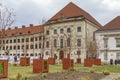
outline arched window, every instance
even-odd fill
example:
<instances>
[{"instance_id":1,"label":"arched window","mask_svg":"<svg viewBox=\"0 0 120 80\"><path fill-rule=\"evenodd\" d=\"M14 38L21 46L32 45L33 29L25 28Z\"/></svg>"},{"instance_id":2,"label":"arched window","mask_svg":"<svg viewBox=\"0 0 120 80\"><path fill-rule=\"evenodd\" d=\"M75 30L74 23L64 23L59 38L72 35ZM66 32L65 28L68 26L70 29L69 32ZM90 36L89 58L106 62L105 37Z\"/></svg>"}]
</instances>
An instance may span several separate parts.
<instances>
[{"instance_id":1,"label":"arched window","mask_svg":"<svg viewBox=\"0 0 120 80\"><path fill-rule=\"evenodd\" d=\"M70 33L71 32L71 28L67 28L67 33Z\"/></svg>"},{"instance_id":2,"label":"arched window","mask_svg":"<svg viewBox=\"0 0 120 80\"><path fill-rule=\"evenodd\" d=\"M57 47L57 41L58 40L54 39L54 47Z\"/></svg>"},{"instance_id":3,"label":"arched window","mask_svg":"<svg viewBox=\"0 0 120 80\"><path fill-rule=\"evenodd\" d=\"M81 45L81 39L77 39L77 46L80 47Z\"/></svg>"},{"instance_id":4,"label":"arched window","mask_svg":"<svg viewBox=\"0 0 120 80\"><path fill-rule=\"evenodd\" d=\"M57 34L57 29L55 29L54 32L54 34Z\"/></svg>"}]
</instances>

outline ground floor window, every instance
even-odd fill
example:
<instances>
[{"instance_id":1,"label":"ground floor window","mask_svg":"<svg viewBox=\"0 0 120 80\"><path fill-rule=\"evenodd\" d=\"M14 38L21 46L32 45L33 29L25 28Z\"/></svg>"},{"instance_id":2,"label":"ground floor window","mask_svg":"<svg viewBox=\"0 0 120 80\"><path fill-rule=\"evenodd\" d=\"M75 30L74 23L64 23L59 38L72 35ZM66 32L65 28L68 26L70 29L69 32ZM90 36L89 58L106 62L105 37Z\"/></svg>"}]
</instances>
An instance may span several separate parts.
<instances>
[{"instance_id":1,"label":"ground floor window","mask_svg":"<svg viewBox=\"0 0 120 80\"><path fill-rule=\"evenodd\" d=\"M108 53L104 53L104 60L108 60Z\"/></svg>"},{"instance_id":2,"label":"ground floor window","mask_svg":"<svg viewBox=\"0 0 120 80\"><path fill-rule=\"evenodd\" d=\"M116 59L120 59L120 53L116 53Z\"/></svg>"}]
</instances>

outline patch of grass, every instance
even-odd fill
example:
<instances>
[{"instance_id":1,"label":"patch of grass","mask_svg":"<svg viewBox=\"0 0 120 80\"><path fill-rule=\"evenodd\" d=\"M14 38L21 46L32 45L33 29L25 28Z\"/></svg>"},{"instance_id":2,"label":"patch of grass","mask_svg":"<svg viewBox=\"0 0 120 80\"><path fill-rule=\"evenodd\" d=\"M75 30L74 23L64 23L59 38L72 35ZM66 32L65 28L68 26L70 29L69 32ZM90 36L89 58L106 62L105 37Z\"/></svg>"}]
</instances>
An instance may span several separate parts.
<instances>
[{"instance_id":1,"label":"patch of grass","mask_svg":"<svg viewBox=\"0 0 120 80\"><path fill-rule=\"evenodd\" d=\"M21 66L15 66L9 65L8 70L8 77L11 78L16 78L16 76L18 73L22 75L22 77L26 77L37 76L39 74L34 74L32 70L33 70L32 67L33 66L23 66L25 67Z\"/></svg>"},{"instance_id":2,"label":"patch of grass","mask_svg":"<svg viewBox=\"0 0 120 80\"><path fill-rule=\"evenodd\" d=\"M94 69L95 72L104 72L102 71L107 70L111 72L109 73L120 73L120 66L118 65L111 65L97 66L89 67L85 67L81 64L75 64L75 69L83 72L87 72L92 69Z\"/></svg>"},{"instance_id":3,"label":"patch of grass","mask_svg":"<svg viewBox=\"0 0 120 80\"><path fill-rule=\"evenodd\" d=\"M115 80L120 80L120 77L117 79Z\"/></svg>"},{"instance_id":4,"label":"patch of grass","mask_svg":"<svg viewBox=\"0 0 120 80\"><path fill-rule=\"evenodd\" d=\"M50 73L61 72L62 70L62 64L56 64L54 65L49 65L49 71Z\"/></svg>"},{"instance_id":5,"label":"patch of grass","mask_svg":"<svg viewBox=\"0 0 120 80\"><path fill-rule=\"evenodd\" d=\"M17 66L9 65L8 70L8 78L16 78L16 76L19 72L21 74L23 78L26 77L39 76L39 72L38 74L34 73L33 72L33 66L32 65L30 66L18 66L20 65ZM120 73L120 67L118 64L117 66L113 65L112 66L110 65L98 66L88 67L84 67L83 64L74 64L74 69L78 71L78 70L82 72L88 72L93 69L94 69L95 72L101 72L101 73L105 70L111 71L109 72L111 73ZM53 65L49 65L49 72L52 73L62 72L63 71L62 68L62 64L57 64ZM120 80L119 78L118 80Z\"/></svg>"}]
</instances>

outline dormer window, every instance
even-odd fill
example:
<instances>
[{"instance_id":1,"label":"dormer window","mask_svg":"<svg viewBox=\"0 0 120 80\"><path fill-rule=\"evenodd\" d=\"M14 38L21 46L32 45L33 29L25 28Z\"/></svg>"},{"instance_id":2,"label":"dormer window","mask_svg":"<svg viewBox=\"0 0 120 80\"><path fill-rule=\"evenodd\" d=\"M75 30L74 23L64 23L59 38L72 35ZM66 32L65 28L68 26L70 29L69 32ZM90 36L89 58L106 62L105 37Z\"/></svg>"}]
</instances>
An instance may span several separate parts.
<instances>
[{"instance_id":1,"label":"dormer window","mask_svg":"<svg viewBox=\"0 0 120 80\"><path fill-rule=\"evenodd\" d=\"M14 34L11 35L14 36Z\"/></svg>"},{"instance_id":2,"label":"dormer window","mask_svg":"<svg viewBox=\"0 0 120 80\"><path fill-rule=\"evenodd\" d=\"M20 32L19 34L21 35L23 33Z\"/></svg>"},{"instance_id":3,"label":"dormer window","mask_svg":"<svg viewBox=\"0 0 120 80\"><path fill-rule=\"evenodd\" d=\"M28 33L31 33L29 30Z\"/></svg>"}]
</instances>

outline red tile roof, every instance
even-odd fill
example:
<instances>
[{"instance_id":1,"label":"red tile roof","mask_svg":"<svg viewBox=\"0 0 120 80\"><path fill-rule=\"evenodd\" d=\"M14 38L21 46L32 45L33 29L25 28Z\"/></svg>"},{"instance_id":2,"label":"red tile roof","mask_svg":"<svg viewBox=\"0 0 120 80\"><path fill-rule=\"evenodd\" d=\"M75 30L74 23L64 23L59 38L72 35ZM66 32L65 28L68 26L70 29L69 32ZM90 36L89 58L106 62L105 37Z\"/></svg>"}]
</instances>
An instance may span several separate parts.
<instances>
[{"instance_id":1,"label":"red tile roof","mask_svg":"<svg viewBox=\"0 0 120 80\"><path fill-rule=\"evenodd\" d=\"M99 26L100 26L102 25L89 14L85 11L73 3L71 2L67 5L56 14L48 21L51 21L56 20L60 18L61 16L62 15L63 15L67 18L76 17L80 16L84 16L85 18Z\"/></svg>"},{"instance_id":2,"label":"red tile roof","mask_svg":"<svg viewBox=\"0 0 120 80\"><path fill-rule=\"evenodd\" d=\"M15 27L15 29L9 29L5 31L5 35L6 37L15 36L27 35L34 34L41 32L45 31L44 30L44 27L42 25L38 25L36 26L32 26L28 27L22 26L24 27L20 28Z\"/></svg>"},{"instance_id":3,"label":"red tile roof","mask_svg":"<svg viewBox=\"0 0 120 80\"><path fill-rule=\"evenodd\" d=\"M120 29L120 16L118 16L112 20L103 27L102 26L101 30L116 30Z\"/></svg>"}]
</instances>

